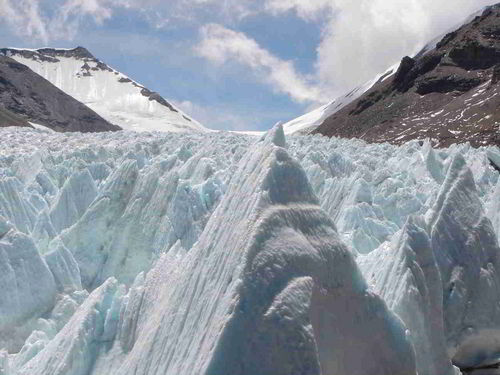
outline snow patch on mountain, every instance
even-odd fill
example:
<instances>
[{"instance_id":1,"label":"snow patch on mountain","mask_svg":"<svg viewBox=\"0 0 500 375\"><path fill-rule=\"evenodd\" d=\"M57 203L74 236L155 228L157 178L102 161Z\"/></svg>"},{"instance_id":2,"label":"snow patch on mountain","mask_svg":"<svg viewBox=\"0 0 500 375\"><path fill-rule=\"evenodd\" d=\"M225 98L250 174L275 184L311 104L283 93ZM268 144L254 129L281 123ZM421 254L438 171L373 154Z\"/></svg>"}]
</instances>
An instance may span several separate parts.
<instances>
[{"instance_id":1,"label":"snow patch on mountain","mask_svg":"<svg viewBox=\"0 0 500 375\"><path fill-rule=\"evenodd\" d=\"M381 80L385 80L396 72L399 63L391 67L383 73L378 75L373 79L357 87L346 94L335 99L327 104L320 107L297 118L287 122L283 126L285 134L292 134L298 132L305 132L310 131L322 124L326 119L353 101L369 90L372 86Z\"/></svg>"},{"instance_id":2,"label":"snow patch on mountain","mask_svg":"<svg viewBox=\"0 0 500 375\"><path fill-rule=\"evenodd\" d=\"M27 66L32 70L46 79L63 91L89 107L108 121L127 130L142 131L167 131L174 132L197 131L207 131L202 125L165 100L157 93L153 92L97 59L82 47L72 49L62 49L46 48L33 50L12 48L3 48L0 52Z\"/></svg>"}]
</instances>

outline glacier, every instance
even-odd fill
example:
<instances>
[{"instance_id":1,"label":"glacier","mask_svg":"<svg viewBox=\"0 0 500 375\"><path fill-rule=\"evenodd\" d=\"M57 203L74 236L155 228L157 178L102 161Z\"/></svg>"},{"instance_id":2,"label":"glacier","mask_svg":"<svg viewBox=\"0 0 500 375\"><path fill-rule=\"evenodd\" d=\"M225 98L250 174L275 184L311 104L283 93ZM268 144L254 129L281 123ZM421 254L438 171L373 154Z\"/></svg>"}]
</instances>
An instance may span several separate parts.
<instances>
[{"instance_id":1,"label":"glacier","mask_svg":"<svg viewBox=\"0 0 500 375\"><path fill-rule=\"evenodd\" d=\"M120 132L112 133L55 133L39 129L3 128L0 138L0 288L0 373L7 374L323 374L457 374L498 364L500 349L499 213L500 209L499 149L495 147L472 148L467 144L434 150L428 142L415 141L399 146L317 136L286 136L280 124L261 138L227 132L191 133Z\"/></svg>"}]
</instances>

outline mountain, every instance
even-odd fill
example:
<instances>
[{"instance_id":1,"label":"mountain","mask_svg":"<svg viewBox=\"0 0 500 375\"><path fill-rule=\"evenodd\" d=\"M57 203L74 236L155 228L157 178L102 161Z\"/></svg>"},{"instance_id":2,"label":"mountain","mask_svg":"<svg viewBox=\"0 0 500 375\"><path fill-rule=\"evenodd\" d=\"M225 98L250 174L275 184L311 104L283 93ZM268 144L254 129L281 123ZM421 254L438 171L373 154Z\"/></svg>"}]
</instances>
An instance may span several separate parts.
<instances>
[{"instance_id":1,"label":"mountain","mask_svg":"<svg viewBox=\"0 0 500 375\"><path fill-rule=\"evenodd\" d=\"M167 101L157 93L150 90L110 67L93 56L89 51L82 47L71 49L42 48L33 50L25 49L6 48L0 49L0 53L10 57L25 65L49 81L69 95L86 105L107 120L127 130L144 131L171 131L175 132L190 131L207 131L204 127Z\"/></svg>"},{"instance_id":2,"label":"mountain","mask_svg":"<svg viewBox=\"0 0 500 375\"><path fill-rule=\"evenodd\" d=\"M456 143L470 142L473 146L500 145L500 4L483 9L478 16L468 18L465 24L441 38L430 43L416 56L403 58L396 73L378 80L361 95L338 109L328 112L311 125L317 125L311 132L331 136L360 138L369 142L386 142L401 144L410 140L430 138L436 146L443 147Z\"/></svg>"},{"instance_id":3,"label":"mountain","mask_svg":"<svg viewBox=\"0 0 500 375\"><path fill-rule=\"evenodd\" d=\"M120 128L106 121L93 111L59 89L24 65L6 56L0 55L0 126L30 126L29 121L46 126L57 131L76 131L87 132L120 130Z\"/></svg>"},{"instance_id":4,"label":"mountain","mask_svg":"<svg viewBox=\"0 0 500 375\"><path fill-rule=\"evenodd\" d=\"M398 65L395 65L382 74L378 75L373 79L355 88L344 95L335 99L327 104L295 119L289 121L283 124L285 134L302 133L306 133L312 131L324 122L329 117L340 110L344 107L358 98L380 81L384 81L396 71Z\"/></svg>"}]
</instances>

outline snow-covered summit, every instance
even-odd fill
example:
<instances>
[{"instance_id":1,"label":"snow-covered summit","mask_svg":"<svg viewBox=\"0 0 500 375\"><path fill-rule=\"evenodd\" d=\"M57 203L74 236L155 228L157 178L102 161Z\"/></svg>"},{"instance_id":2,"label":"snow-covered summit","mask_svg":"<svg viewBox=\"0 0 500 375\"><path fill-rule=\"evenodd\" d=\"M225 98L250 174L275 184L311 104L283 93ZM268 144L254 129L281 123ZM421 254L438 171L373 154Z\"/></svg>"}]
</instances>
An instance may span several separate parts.
<instances>
[{"instance_id":1,"label":"snow-covered summit","mask_svg":"<svg viewBox=\"0 0 500 375\"><path fill-rule=\"evenodd\" d=\"M160 95L152 91L96 58L86 49L82 47L71 49L48 48L34 49L5 48L0 49L0 53L8 56L27 66L34 71L68 94L92 109L108 121L128 130L141 131L171 131L175 132L196 131L207 131L202 125L171 104Z\"/></svg>"}]
</instances>

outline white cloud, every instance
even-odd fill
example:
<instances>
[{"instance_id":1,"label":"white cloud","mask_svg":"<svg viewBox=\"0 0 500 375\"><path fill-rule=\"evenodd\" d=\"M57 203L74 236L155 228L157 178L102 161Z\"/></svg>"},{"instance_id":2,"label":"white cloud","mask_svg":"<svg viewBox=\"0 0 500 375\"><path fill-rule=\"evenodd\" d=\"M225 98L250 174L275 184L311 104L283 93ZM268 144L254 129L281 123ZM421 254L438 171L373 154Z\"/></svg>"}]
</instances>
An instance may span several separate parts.
<instances>
[{"instance_id":1,"label":"white cloud","mask_svg":"<svg viewBox=\"0 0 500 375\"><path fill-rule=\"evenodd\" d=\"M29 37L46 43L55 38L71 40L75 36L79 29L80 21L85 17L89 17L97 23L101 23L112 16L112 8L118 5L117 0L68 0L62 1L20 0L0 0L0 19L12 26L13 31L22 36Z\"/></svg>"},{"instance_id":2,"label":"white cloud","mask_svg":"<svg viewBox=\"0 0 500 375\"><path fill-rule=\"evenodd\" d=\"M112 13L110 6L113 5L104 1L96 0L68 0L60 9L59 14L63 22L69 20L71 17L87 15L92 17L97 23L101 23L105 20L111 17Z\"/></svg>"},{"instance_id":3,"label":"white cloud","mask_svg":"<svg viewBox=\"0 0 500 375\"><path fill-rule=\"evenodd\" d=\"M87 18L99 24L111 17L116 9L127 9L147 22L153 27L159 29L182 23L187 23L193 26L209 22L221 22L229 24L236 23L244 18L257 13L262 7L262 1L244 0L131 0L0 0L0 19L12 26L12 30L20 36L25 36L40 40L46 43L53 39L71 40L77 35L82 20Z\"/></svg>"},{"instance_id":4,"label":"white cloud","mask_svg":"<svg viewBox=\"0 0 500 375\"><path fill-rule=\"evenodd\" d=\"M112 16L112 6L115 6L111 1L101 0L67 0L63 5L59 7L55 15L51 20L49 28L50 36L52 38L59 38L72 40L78 32L80 28L80 23L85 17L89 17L94 20L97 24L101 24Z\"/></svg>"},{"instance_id":5,"label":"white cloud","mask_svg":"<svg viewBox=\"0 0 500 375\"><path fill-rule=\"evenodd\" d=\"M264 5L264 9L269 12L276 15L285 12L294 11L301 17L308 20L313 20L325 16L324 12L330 12L332 9L332 0L306 0L308 1L300 0L267 0Z\"/></svg>"},{"instance_id":6,"label":"white cloud","mask_svg":"<svg viewBox=\"0 0 500 375\"><path fill-rule=\"evenodd\" d=\"M99 24L111 18L116 9L127 9L141 17L155 28L175 27L180 22L188 22L191 27L201 29L202 40L197 50L204 57L219 64L232 61L247 67L261 80L272 86L275 91L289 95L294 101L310 103L324 102L370 79L401 59L405 55L415 53L425 42L459 22L482 6L493 4L498 0L285 0L63 0L0 0L0 20L12 26L12 30L23 36L46 43L56 39L71 39L76 36L84 19L90 19ZM306 21L318 23L321 29L321 41L317 48L314 70L307 77L298 73L292 62L281 59L271 52L262 48L251 38L237 31L239 21L245 17L256 16L260 13L268 13L278 17L287 12L293 12Z\"/></svg>"},{"instance_id":7,"label":"white cloud","mask_svg":"<svg viewBox=\"0 0 500 375\"><path fill-rule=\"evenodd\" d=\"M198 121L208 128L218 130L248 130L252 129L257 130L259 126L259 117L256 113L254 117L253 115L247 111L240 113L234 108L229 108L226 106L220 106L213 104L206 106L188 100L184 101L180 101L170 100L175 106L179 108L190 116Z\"/></svg>"},{"instance_id":8,"label":"white cloud","mask_svg":"<svg viewBox=\"0 0 500 375\"><path fill-rule=\"evenodd\" d=\"M35 37L45 42L48 42L49 37L45 21L40 13L39 4L37 0L20 0L15 1L9 0L0 0L0 20L2 20L13 27L20 35L30 37Z\"/></svg>"},{"instance_id":9,"label":"white cloud","mask_svg":"<svg viewBox=\"0 0 500 375\"><path fill-rule=\"evenodd\" d=\"M324 99L319 89L300 74L296 70L292 62L283 60L275 56L243 33L234 31L217 24L207 24L200 31L201 39L195 50L201 56L217 64L223 64L229 61L238 63L251 69L254 74L262 81L270 85L275 91L289 95L296 102L320 102Z\"/></svg>"}]
</instances>

